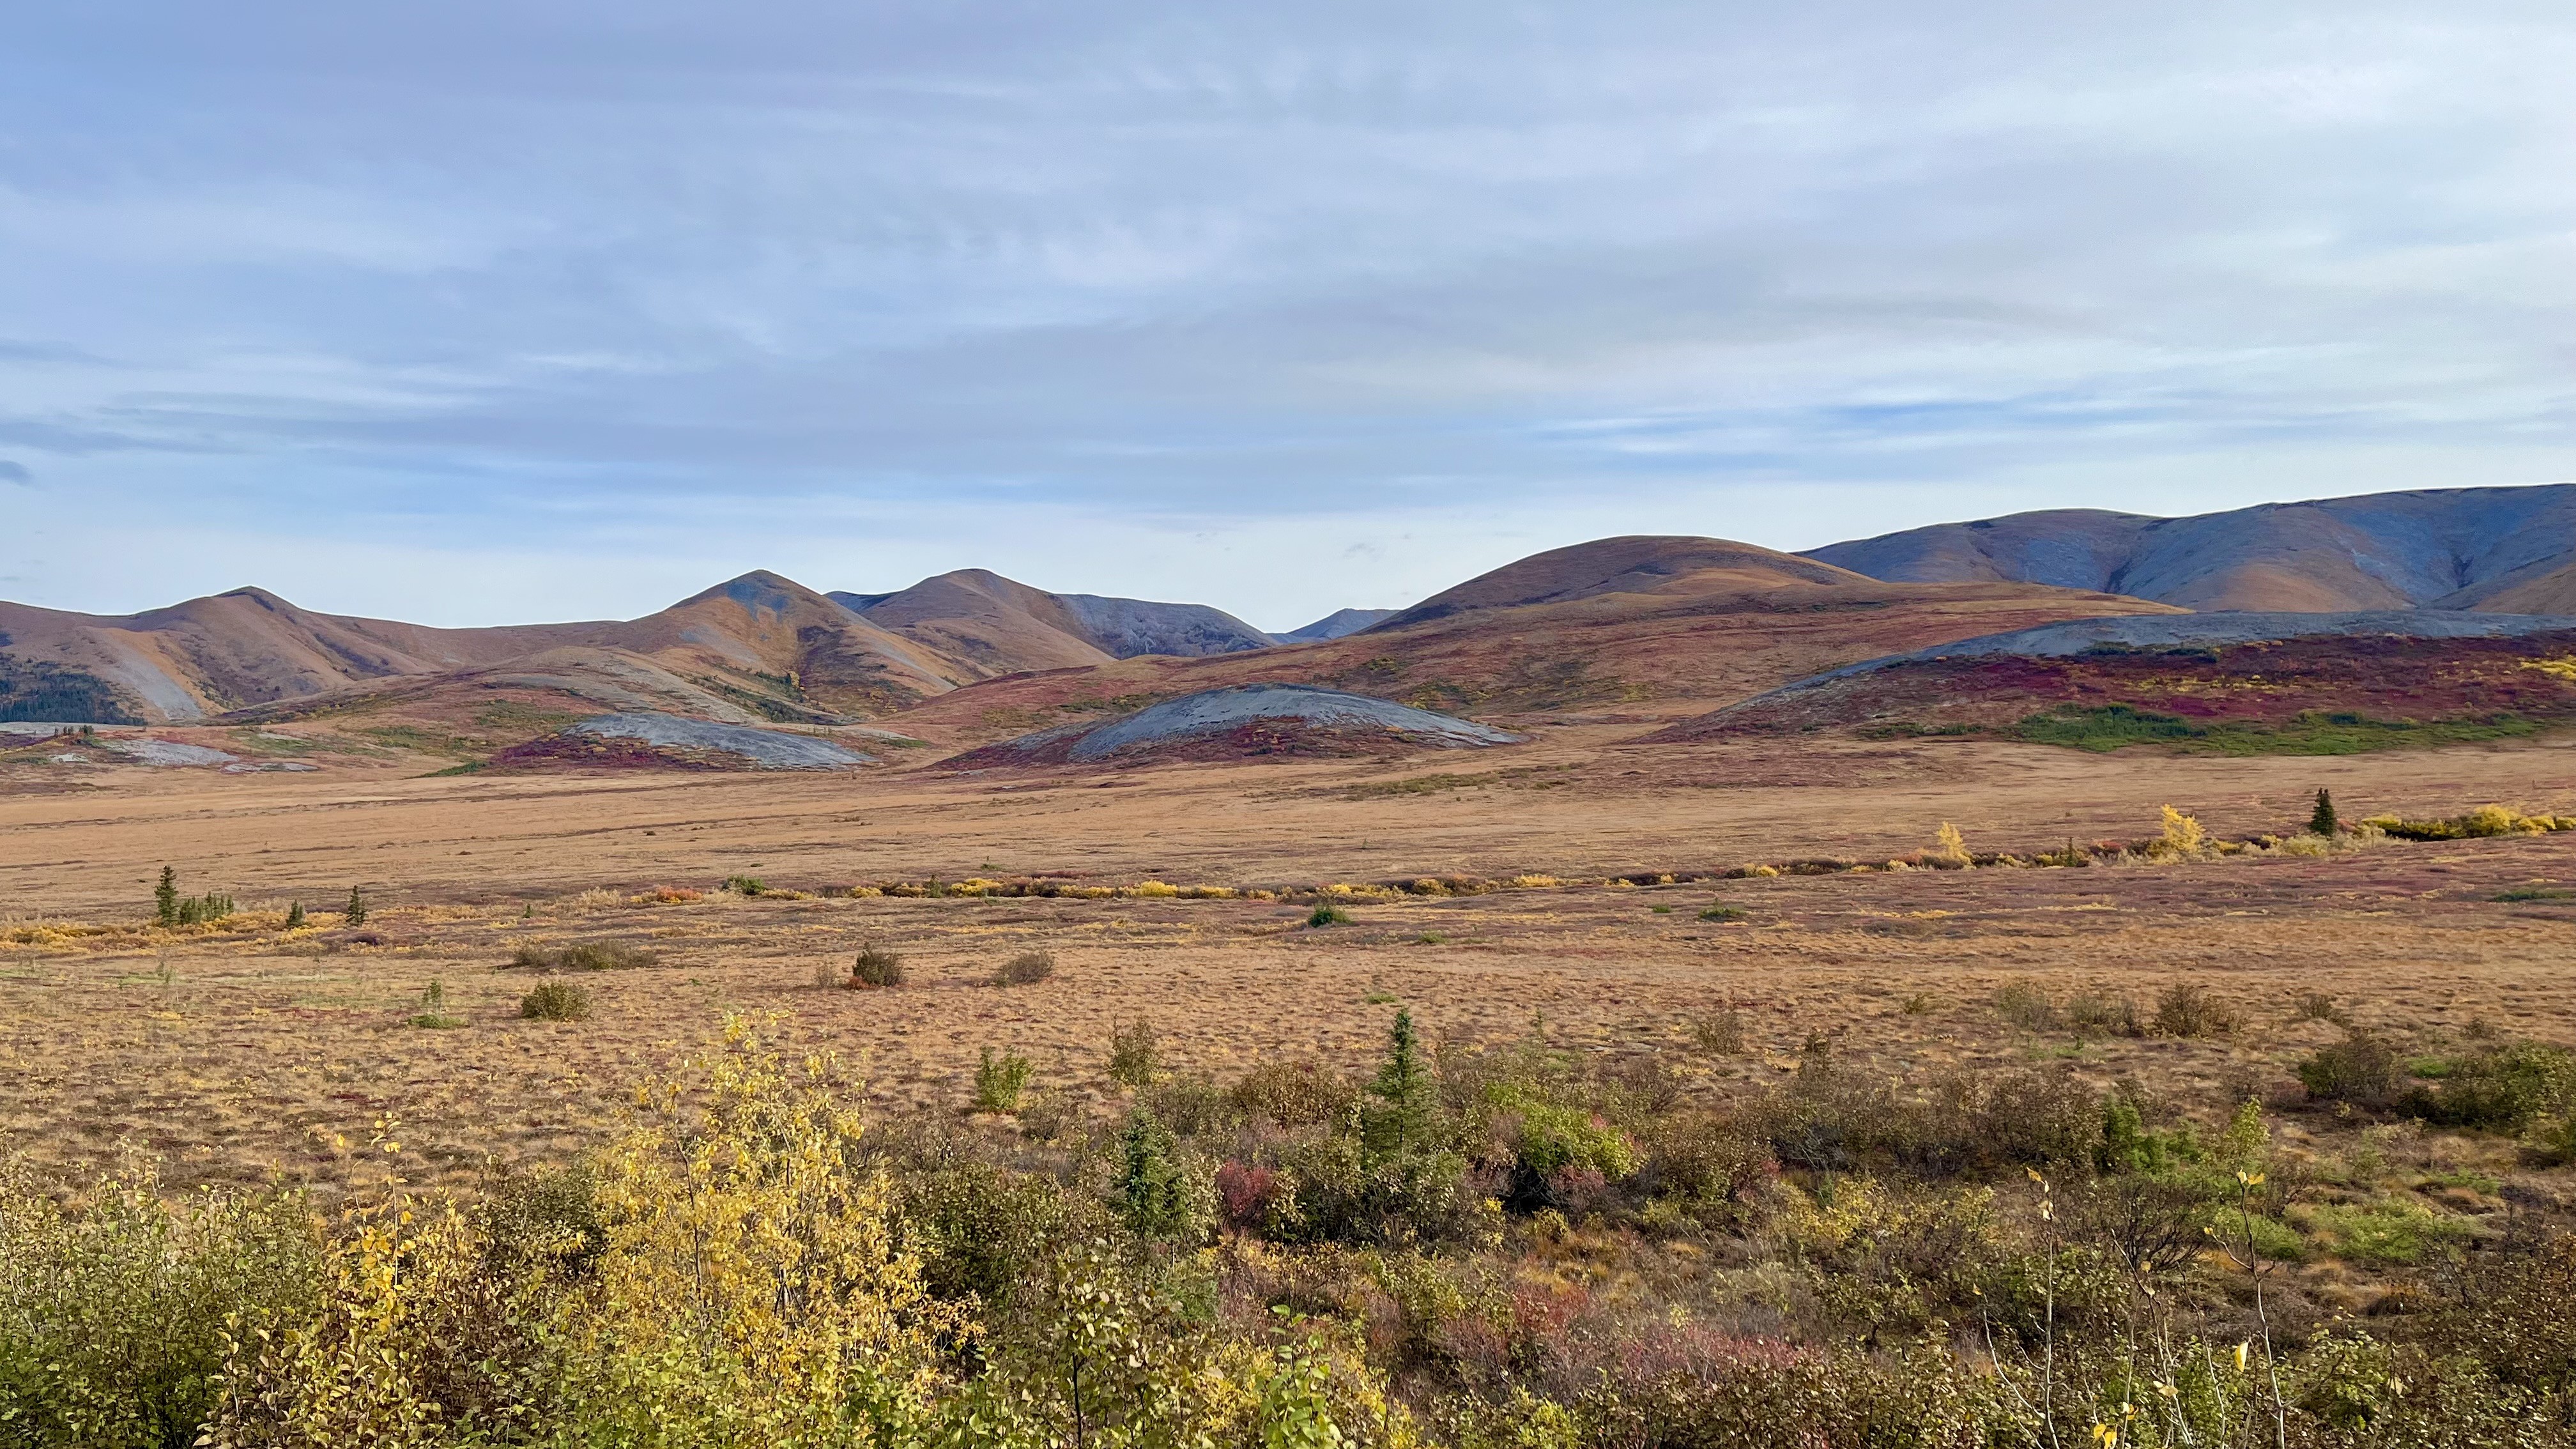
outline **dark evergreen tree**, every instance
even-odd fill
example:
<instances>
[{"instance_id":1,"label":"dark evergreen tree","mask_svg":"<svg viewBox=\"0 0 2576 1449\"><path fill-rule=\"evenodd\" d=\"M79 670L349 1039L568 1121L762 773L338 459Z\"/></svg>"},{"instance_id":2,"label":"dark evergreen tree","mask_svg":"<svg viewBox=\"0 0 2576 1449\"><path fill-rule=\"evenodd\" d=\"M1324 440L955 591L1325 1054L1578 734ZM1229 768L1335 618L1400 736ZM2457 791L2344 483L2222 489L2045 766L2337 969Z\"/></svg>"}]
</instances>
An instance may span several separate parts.
<instances>
[{"instance_id":1,"label":"dark evergreen tree","mask_svg":"<svg viewBox=\"0 0 2576 1449\"><path fill-rule=\"evenodd\" d=\"M2313 811L2308 826L2309 833L2329 837L2339 834L2339 819L2329 791L2321 787L2317 792Z\"/></svg>"},{"instance_id":2,"label":"dark evergreen tree","mask_svg":"<svg viewBox=\"0 0 2576 1449\"><path fill-rule=\"evenodd\" d=\"M155 892L157 923L163 926L176 926L179 922L179 901L174 867L164 865Z\"/></svg>"},{"instance_id":3,"label":"dark evergreen tree","mask_svg":"<svg viewBox=\"0 0 2576 1449\"><path fill-rule=\"evenodd\" d=\"M344 909L344 925L351 927L361 926L365 921L369 912L366 903L358 887L353 886Z\"/></svg>"}]
</instances>

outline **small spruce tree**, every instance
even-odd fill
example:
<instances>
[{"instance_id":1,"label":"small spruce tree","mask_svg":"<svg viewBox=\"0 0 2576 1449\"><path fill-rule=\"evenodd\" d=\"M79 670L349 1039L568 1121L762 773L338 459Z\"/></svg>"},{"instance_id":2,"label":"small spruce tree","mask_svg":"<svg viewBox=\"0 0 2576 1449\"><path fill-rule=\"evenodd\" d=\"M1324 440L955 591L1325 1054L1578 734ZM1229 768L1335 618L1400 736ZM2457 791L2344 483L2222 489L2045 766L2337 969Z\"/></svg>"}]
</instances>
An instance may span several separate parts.
<instances>
[{"instance_id":1,"label":"small spruce tree","mask_svg":"<svg viewBox=\"0 0 2576 1449\"><path fill-rule=\"evenodd\" d=\"M1173 1133L1149 1111L1140 1107L1132 1113L1121 1140L1121 1162L1116 1201L1123 1221L1139 1240L1150 1242L1184 1237L1192 1226L1186 1173L1178 1160L1178 1145Z\"/></svg>"},{"instance_id":2,"label":"small spruce tree","mask_svg":"<svg viewBox=\"0 0 2576 1449\"><path fill-rule=\"evenodd\" d=\"M368 908L359 888L352 885L344 911L344 925L351 927L361 926L368 916Z\"/></svg>"},{"instance_id":3,"label":"small spruce tree","mask_svg":"<svg viewBox=\"0 0 2576 1449\"><path fill-rule=\"evenodd\" d=\"M163 926L175 926L179 920L179 900L174 867L164 865L155 892L157 923Z\"/></svg>"},{"instance_id":4,"label":"small spruce tree","mask_svg":"<svg viewBox=\"0 0 2576 1449\"><path fill-rule=\"evenodd\" d=\"M291 931L304 928L306 924L306 914L302 904L298 901L291 904L284 923L284 929Z\"/></svg>"},{"instance_id":5,"label":"small spruce tree","mask_svg":"<svg viewBox=\"0 0 2576 1449\"><path fill-rule=\"evenodd\" d=\"M2339 835L2339 819L2329 791L2321 787L2316 794L2315 805L2307 829L2312 834L2328 837Z\"/></svg>"},{"instance_id":6,"label":"small spruce tree","mask_svg":"<svg viewBox=\"0 0 2576 1449\"><path fill-rule=\"evenodd\" d=\"M1434 1083L1430 1065L1424 1058L1409 1011L1400 1009L1391 1028L1388 1054L1370 1090L1383 1104L1369 1113L1365 1132L1372 1146L1389 1151L1400 1150L1413 1144L1427 1128L1433 1107Z\"/></svg>"}]
</instances>

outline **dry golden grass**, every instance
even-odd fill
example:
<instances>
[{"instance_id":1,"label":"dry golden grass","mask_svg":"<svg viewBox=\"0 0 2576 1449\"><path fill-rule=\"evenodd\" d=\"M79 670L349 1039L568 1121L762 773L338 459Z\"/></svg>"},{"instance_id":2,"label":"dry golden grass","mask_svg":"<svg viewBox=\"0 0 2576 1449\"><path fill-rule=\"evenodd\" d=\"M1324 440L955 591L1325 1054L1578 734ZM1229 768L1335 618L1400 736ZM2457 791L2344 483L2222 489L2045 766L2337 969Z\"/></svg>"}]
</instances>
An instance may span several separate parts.
<instances>
[{"instance_id":1,"label":"dry golden grass","mask_svg":"<svg viewBox=\"0 0 2576 1449\"><path fill-rule=\"evenodd\" d=\"M2529 810L2576 811L2576 758L2552 744L2343 759L2178 759L1986 745L1630 749L1607 727L1571 726L1523 752L1552 770L1429 792L1349 789L1423 774L1424 761L1184 768L1095 776L447 778L123 774L105 791L0 795L0 894L18 914L0 929L0 1126L10 1151L76 1176L134 1150L159 1156L172 1183L290 1178L334 1194L387 1171L370 1139L394 1135L414 1181L463 1183L489 1160L559 1159L603 1139L638 1079L709 1036L726 1010L775 1014L789 1036L855 1058L881 1111L963 1110L984 1047L1032 1058L1036 1092L1100 1115L1124 1099L1108 1060L1119 1023L1152 1022L1166 1071L1233 1075L1265 1061L1312 1059L1362 1071L1401 1004L1433 1039L1491 1043L1532 1031L1606 1059L1654 1047L1693 1063L1688 1092L1740 1096L1781 1078L1811 1036L1893 1074L2068 1060L2097 1085L2126 1075L2206 1116L2238 1093L2290 1094L2294 1060L2343 1031L2317 1011L2428 1043L2482 1030L2576 1042L2575 907L2545 893L2576 878L2576 834L2073 869L1966 869L1759 877L1689 885L1568 884L1829 855L1882 860L1919 851L1948 822L1976 848L2033 855L2073 840L2156 836L2170 802L2221 838L2296 828L2321 782L2349 806L2422 818L2503 799ZM1994 1009L1997 990L2020 981L2061 1001L2126 999L2147 1020L2168 987L2195 984L2243 1023L2233 1036L2189 1039L2023 1033ZM574 975L595 1003L588 1021L522 1020L533 973L505 968L519 946L603 940L649 948L658 965ZM2479 1171L2555 1201L2564 1176L2523 1169L2503 1140L2380 1128L2382 1155ZM227 930L146 931L140 921L164 859L190 884L262 903ZM1006 899L847 894L849 885L1053 873L1074 894ZM896 990L825 989L865 942L900 952L910 980ZM2350 1154L2361 1126L2313 1113L2281 1119L2287 1146ZM1031 949L1054 954L1051 978L1003 990L990 984L1003 961ZM331 909L355 882L377 903L362 945ZM1424 893L1408 883L1455 873L1511 883L1484 895ZM1732 1010L1743 1050L1699 1051L1694 1028ZM1315 887L1333 884L1351 924L1305 929ZM457 1029L410 1026L433 979ZM746 897L712 887L747 872L797 895ZM282 933L286 900L305 900L316 924ZM1701 920L1713 901L1742 909L1742 920ZM2304 1269L2331 1300L2335 1265Z\"/></svg>"}]
</instances>

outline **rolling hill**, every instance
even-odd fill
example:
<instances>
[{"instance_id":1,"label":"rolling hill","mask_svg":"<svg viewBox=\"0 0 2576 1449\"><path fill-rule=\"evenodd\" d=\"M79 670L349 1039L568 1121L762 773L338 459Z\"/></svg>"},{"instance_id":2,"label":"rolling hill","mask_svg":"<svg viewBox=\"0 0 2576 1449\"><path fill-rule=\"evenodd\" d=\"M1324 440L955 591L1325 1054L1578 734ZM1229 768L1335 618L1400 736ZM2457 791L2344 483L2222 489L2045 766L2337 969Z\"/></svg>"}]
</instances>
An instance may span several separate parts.
<instances>
[{"instance_id":1,"label":"rolling hill","mask_svg":"<svg viewBox=\"0 0 2576 1449\"><path fill-rule=\"evenodd\" d=\"M1087 595L1049 593L979 568L937 575L891 595L834 592L829 598L870 622L936 650L980 678L1028 670L1078 666L1152 654L1194 657L1270 647L1271 637L1214 607Z\"/></svg>"},{"instance_id":2,"label":"rolling hill","mask_svg":"<svg viewBox=\"0 0 2576 1449\"><path fill-rule=\"evenodd\" d=\"M980 744L1211 689L1263 683L1312 685L1479 717L1603 709L1639 719L1678 719L1832 667L1935 643L2072 618L2181 611L2131 598L2018 583L1888 583L1742 543L1687 538L1621 538L1556 550L1489 573L1368 629L1331 640L1195 659L1147 657L991 680L915 705L895 721L908 733L949 744Z\"/></svg>"},{"instance_id":3,"label":"rolling hill","mask_svg":"<svg viewBox=\"0 0 2576 1449\"><path fill-rule=\"evenodd\" d=\"M2094 510L2052 510L1909 530L1810 550L1804 556L1890 582L2026 582L2121 593L2193 609L2318 612L2420 608L2552 613L2576 605L2576 484L2527 487L2423 490L2278 504L2173 519Z\"/></svg>"}]
</instances>

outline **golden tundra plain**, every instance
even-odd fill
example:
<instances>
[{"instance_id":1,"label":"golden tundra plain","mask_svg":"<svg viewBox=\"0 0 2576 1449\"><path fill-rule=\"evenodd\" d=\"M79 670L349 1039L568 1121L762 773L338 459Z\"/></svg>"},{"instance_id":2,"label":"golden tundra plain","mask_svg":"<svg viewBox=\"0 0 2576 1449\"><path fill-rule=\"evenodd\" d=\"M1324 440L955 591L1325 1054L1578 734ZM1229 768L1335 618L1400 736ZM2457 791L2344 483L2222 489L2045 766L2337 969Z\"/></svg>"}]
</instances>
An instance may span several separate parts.
<instances>
[{"instance_id":1,"label":"golden tundra plain","mask_svg":"<svg viewBox=\"0 0 2576 1449\"><path fill-rule=\"evenodd\" d=\"M1107 1068L1113 1026L1152 1022L1169 1068L1229 1077L1260 1061L1308 1059L1363 1073L1401 1004L1437 1042L1485 1045L1533 1033L1604 1060L1651 1052L1698 1061L1685 1091L1739 1097L1780 1079L1811 1040L1895 1072L2064 1060L2098 1085L2125 1078L2216 1111L2249 1093L2296 1093L2290 1066L2350 1023L2410 1034L2568 1037L2576 921L2576 833L2056 868L1885 869L1953 824L1971 850L2031 857L2074 842L2151 837L2172 805L2224 840L2295 834L2321 786L2346 814L2450 815L2485 801L2576 814L2576 751L2565 738L2339 757L2227 757L1959 741L1635 745L1639 722L1573 719L1512 750L1061 773L962 774L925 761L865 774L430 775L435 759L349 755L305 774L14 766L0 801L0 1120L16 1150L71 1178L148 1155L170 1183L296 1181L328 1197L380 1180L394 1140L413 1183L464 1182L495 1164L559 1158L611 1132L634 1083L745 1012L859 1063L882 1111L962 1112L985 1047L1028 1055L1039 1107L1075 1120L1118 1110ZM2002 989L2147 1005L2176 983L2203 986L2243 1023L2228 1037L2028 1033L1995 1008ZM640 945L652 965L582 974L597 1011L577 1024L522 1020L520 950L589 941ZM185 892L228 892L242 909L218 928L149 929L155 878L169 864ZM2412 1140L2426 1165L2516 1175L2510 1142L2433 1133ZM852 955L867 945L900 953L910 978L894 990L845 990ZM1053 953L1055 974L1036 985L992 985L999 963L1032 948ZM1035 879L1059 895L961 895L953 883ZM1728 876L1744 867L1829 858L1878 868ZM1742 1043L1693 1053L1694 1034L1732 1010ZM1307 926L1318 890L1343 902L1348 925ZM434 982L448 1029L415 1027ZM353 886L371 906L360 930L339 915ZM2283 1122L2285 1148L2332 1121ZM226 731L155 731L224 744Z\"/></svg>"}]
</instances>

